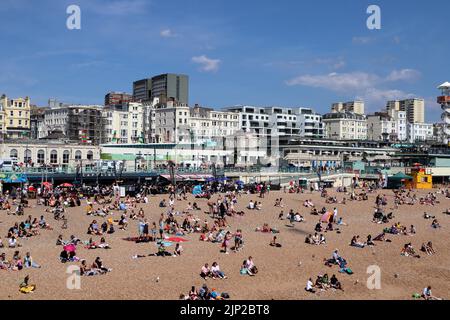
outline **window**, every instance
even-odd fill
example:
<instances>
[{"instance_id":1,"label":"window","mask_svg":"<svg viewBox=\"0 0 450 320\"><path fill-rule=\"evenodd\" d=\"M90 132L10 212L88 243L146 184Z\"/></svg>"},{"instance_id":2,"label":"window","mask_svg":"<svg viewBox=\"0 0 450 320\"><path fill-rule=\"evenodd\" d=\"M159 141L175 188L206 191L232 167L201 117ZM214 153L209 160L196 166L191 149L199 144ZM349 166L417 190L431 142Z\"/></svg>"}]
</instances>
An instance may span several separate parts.
<instances>
[{"instance_id":1,"label":"window","mask_svg":"<svg viewBox=\"0 0 450 320\"><path fill-rule=\"evenodd\" d=\"M12 149L10 152L10 158L18 158L18 151L16 149Z\"/></svg>"},{"instance_id":2,"label":"window","mask_svg":"<svg viewBox=\"0 0 450 320\"><path fill-rule=\"evenodd\" d=\"M65 150L63 153L63 164L68 164L69 162L69 158L70 154L68 150Z\"/></svg>"},{"instance_id":3,"label":"window","mask_svg":"<svg viewBox=\"0 0 450 320\"><path fill-rule=\"evenodd\" d=\"M45 162L45 154L44 150L38 150L37 157L37 163L40 164L44 164Z\"/></svg>"},{"instance_id":4,"label":"window","mask_svg":"<svg viewBox=\"0 0 450 320\"><path fill-rule=\"evenodd\" d=\"M93 152L92 151L88 151L87 154L87 159L89 160L93 160Z\"/></svg>"},{"instance_id":5,"label":"window","mask_svg":"<svg viewBox=\"0 0 450 320\"><path fill-rule=\"evenodd\" d=\"M24 155L24 161L25 163L29 163L31 160L31 150L27 149L26 148Z\"/></svg>"},{"instance_id":6,"label":"window","mask_svg":"<svg viewBox=\"0 0 450 320\"><path fill-rule=\"evenodd\" d=\"M58 155L56 150L52 150L50 154L50 163L53 164L57 164L58 160L57 157L58 159Z\"/></svg>"}]
</instances>

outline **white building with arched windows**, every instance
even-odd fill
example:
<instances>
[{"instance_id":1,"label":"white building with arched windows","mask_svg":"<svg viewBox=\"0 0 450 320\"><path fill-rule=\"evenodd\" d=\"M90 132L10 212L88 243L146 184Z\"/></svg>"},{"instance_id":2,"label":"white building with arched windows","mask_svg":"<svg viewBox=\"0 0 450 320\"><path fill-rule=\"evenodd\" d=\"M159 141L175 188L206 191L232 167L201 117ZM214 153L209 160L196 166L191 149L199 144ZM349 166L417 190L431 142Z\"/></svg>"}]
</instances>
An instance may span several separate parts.
<instances>
[{"instance_id":1,"label":"white building with arched windows","mask_svg":"<svg viewBox=\"0 0 450 320\"><path fill-rule=\"evenodd\" d=\"M16 141L9 143L4 143L0 145L0 159L5 159L16 158L19 163L29 164L27 165L38 167L44 164L54 166L65 166L74 167L82 161L86 164L90 162L94 162L100 159L100 148L97 146L66 143L56 141L44 143L37 141Z\"/></svg>"}]
</instances>

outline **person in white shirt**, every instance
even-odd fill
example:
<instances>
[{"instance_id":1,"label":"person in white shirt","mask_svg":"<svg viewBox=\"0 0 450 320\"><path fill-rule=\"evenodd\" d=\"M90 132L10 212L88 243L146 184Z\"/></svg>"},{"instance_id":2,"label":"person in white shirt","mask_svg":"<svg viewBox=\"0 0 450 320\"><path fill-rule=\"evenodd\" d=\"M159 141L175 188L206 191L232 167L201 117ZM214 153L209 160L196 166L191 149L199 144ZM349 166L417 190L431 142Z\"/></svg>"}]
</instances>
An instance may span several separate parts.
<instances>
[{"instance_id":1,"label":"person in white shirt","mask_svg":"<svg viewBox=\"0 0 450 320\"><path fill-rule=\"evenodd\" d=\"M305 290L312 293L315 293L315 291L313 287L314 284L313 283L311 278L309 278L309 280L307 282Z\"/></svg>"},{"instance_id":2,"label":"person in white shirt","mask_svg":"<svg viewBox=\"0 0 450 320\"><path fill-rule=\"evenodd\" d=\"M220 266L216 263L218 262L213 262L213 263L211 267L211 272L213 276L213 277L218 278L225 279L228 277L220 270Z\"/></svg>"},{"instance_id":3,"label":"person in white shirt","mask_svg":"<svg viewBox=\"0 0 450 320\"><path fill-rule=\"evenodd\" d=\"M255 207L255 205L253 201L251 200L248 205L248 209L254 209Z\"/></svg>"},{"instance_id":4,"label":"person in white shirt","mask_svg":"<svg viewBox=\"0 0 450 320\"><path fill-rule=\"evenodd\" d=\"M15 238L16 237L11 237L8 242L9 243L9 247L12 248L16 248L17 244L18 246L17 241Z\"/></svg>"}]
</instances>

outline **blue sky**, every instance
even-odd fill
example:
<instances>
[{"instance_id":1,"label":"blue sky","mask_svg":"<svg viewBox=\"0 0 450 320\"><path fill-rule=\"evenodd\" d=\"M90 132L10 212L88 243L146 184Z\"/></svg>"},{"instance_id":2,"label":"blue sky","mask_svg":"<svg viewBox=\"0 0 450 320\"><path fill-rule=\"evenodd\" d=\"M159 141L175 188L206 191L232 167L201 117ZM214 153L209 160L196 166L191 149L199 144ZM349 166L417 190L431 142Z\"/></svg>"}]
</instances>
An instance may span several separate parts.
<instances>
[{"instance_id":1,"label":"blue sky","mask_svg":"<svg viewBox=\"0 0 450 320\"><path fill-rule=\"evenodd\" d=\"M434 99L438 94L437 86L450 78L448 24L449 0L413 1L402 0L386 1L345 0L338 1L202 0L0 0L0 39L3 48L0 52L0 92L12 97L29 95L34 103L45 106L51 97L70 103L102 103L105 93L112 90L131 92L132 81L165 72L184 73L190 75L190 102L217 108L238 104L296 106L310 106L323 113L328 111L332 102L363 98L369 111L376 111L384 106L387 99L418 97L426 98L426 119L433 122L439 120L440 110ZM66 9L71 3L81 7L81 30L68 30ZM369 30L366 25L368 7L371 3L381 7L381 30Z\"/></svg>"}]
</instances>

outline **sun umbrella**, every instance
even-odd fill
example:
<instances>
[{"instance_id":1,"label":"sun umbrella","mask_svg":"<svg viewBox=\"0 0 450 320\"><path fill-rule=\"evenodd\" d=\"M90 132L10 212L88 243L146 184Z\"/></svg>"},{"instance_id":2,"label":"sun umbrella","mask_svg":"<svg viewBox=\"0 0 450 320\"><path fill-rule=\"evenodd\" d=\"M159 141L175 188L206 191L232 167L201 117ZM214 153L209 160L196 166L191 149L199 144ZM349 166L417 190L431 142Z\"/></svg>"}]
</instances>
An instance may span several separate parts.
<instances>
[{"instance_id":1,"label":"sun umbrella","mask_svg":"<svg viewBox=\"0 0 450 320\"><path fill-rule=\"evenodd\" d=\"M45 187L44 188L50 189L52 187L52 183L48 182L44 182L41 184Z\"/></svg>"},{"instance_id":2,"label":"sun umbrella","mask_svg":"<svg viewBox=\"0 0 450 320\"><path fill-rule=\"evenodd\" d=\"M69 183L64 183L59 186L61 187L73 187L73 185Z\"/></svg>"}]
</instances>

